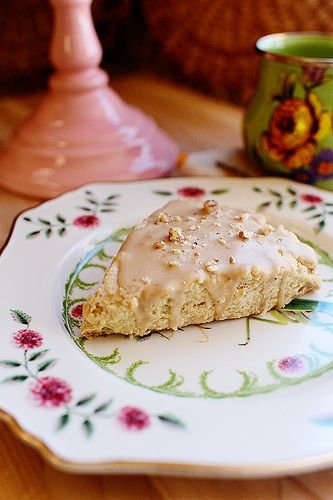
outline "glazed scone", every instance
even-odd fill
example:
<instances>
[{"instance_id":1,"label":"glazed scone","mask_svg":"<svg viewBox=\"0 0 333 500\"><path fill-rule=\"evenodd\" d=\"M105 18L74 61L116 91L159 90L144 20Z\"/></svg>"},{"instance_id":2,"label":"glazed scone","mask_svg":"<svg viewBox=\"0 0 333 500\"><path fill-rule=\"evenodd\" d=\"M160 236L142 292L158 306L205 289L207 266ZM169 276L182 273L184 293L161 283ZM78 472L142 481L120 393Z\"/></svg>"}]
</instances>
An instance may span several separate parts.
<instances>
[{"instance_id":1,"label":"glazed scone","mask_svg":"<svg viewBox=\"0 0 333 500\"><path fill-rule=\"evenodd\" d=\"M275 228L268 224L264 215L219 206L213 199L202 202L190 200L176 200L169 203L151 215L131 232L119 250L97 291L84 305L81 331L86 337L104 334L120 333L126 335L143 335L153 330L174 329L191 324L201 324L217 320L237 318L268 311L276 307L281 308L294 298L320 286L320 280L317 270L317 258L312 248L298 240L296 235L281 226Z\"/></svg>"}]
</instances>

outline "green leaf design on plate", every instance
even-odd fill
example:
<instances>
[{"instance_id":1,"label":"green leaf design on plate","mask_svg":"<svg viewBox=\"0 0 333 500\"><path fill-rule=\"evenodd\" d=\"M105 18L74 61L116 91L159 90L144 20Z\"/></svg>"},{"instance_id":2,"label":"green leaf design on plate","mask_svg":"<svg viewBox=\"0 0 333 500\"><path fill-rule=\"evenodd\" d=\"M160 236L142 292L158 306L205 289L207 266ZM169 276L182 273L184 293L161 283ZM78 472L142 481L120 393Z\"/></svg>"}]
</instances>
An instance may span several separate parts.
<instances>
[{"instance_id":1,"label":"green leaf design on plate","mask_svg":"<svg viewBox=\"0 0 333 500\"><path fill-rule=\"evenodd\" d=\"M308 207L307 207L301 211L305 212L309 212L314 210L318 207L316 205L312 205Z\"/></svg>"},{"instance_id":2,"label":"green leaf design on plate","mask_svg":"<svg viewBox=\"0 0 333 500\"><path fill-rule=\"evenodd\" d=\"M144 365L148 364L148 362L141 360L137 360L129 366L127 370L126 369L125 379L133 383L135 383L136 382L135 375L136 370L140 367Z\"/></svg>"},{"instance_id":3,"label":"green leaf design on plate","mask_svg":"<svg viewBox=\"0 0 333 500\"><path fill-rule=\"evenodd\" d=\"M172 194L172 192L168 191L167 191L158 190L154 191L154 193L162 196L171 196Z\"/></svg>"},{"instance_id":4,"label":"green leaf design on plate","mask_svg":"<svg viewBox=\"0 0 333 500\"><path fill-rule=\"evenodd\" d=\"M48 226L52 225L51 224L48 220L40 218L36 219L42 224Z\"/></svg>"},{"instance_id":5,"label":"green leaf design on plate","mask_svg":"<svg viewBox=\"0 0 333 500\"><path fill-rule=\"evenodd\" d=\"M94 413L96 414L101 413L107 410L113 401L113 399L112 398L98 406L94 409Z\"/></svg>"},{"instance_id":6,"label":"green leaf design on plate","mask_svg":"<svg viewBox=\"0 0 333 500\"><path fill-rule=\"evenodd\" d=\"M166 424L172 425L180 428L185 429L186 427L183 421L182 421L177 417L172 414L160 414L156 416L160 421Z\"/></svg>"},{"instance_id":7,"label":"green leaf design on plate","mask_svg":"<svg viewBox=\"0 0 333 500\"><path fill-rule=\"evenodd\" d=\"M31 317L31 316L24 312L18 309L11 309L10 312L13 319L17 322L23 324L27 326L30 324L32 318Z\"/></svg>"},{"instance_id":8,"label":"green leaf design on plate","mask_svg":"<svg viewBox=\"0 0 333 500\"><path fill-rule=\"evenodd\" d=\"M45 361L39 364L37 368L37 371L40 372L44 371L49 368L57 362L57 360L53 358Z\"/></svg>"},{"instance_id":9,"label":"green leaf design on plate","mask_svg":"<svg viewBox=\"0 0 333 500\"><path fill-rule=\"evenodd\" d=\"M96 394L95 393L81 399L77 402L75 406L80 407L80 406L84 406L88 404L96 398Z\"/></svg>"},{"instance_id":10,"label":"green leaf design on plate","mask_svg":"<svg viewBox=\"0 0 333 500\"><path fill-rule=\"evenodd\" d=\"M184 382L184 377L178 374L173 370L169 368L169 378L163 383L155 387L157 388L155 389L167 391L172 391L183 384Z\"/></svg>"},{"instance_id":11,"label":"green leaf design on plate","mask_svg":"<svg viewBox=\"0 0 333 500\"><path fill-rule=\"evenodd\" d=\"M44 356L49 350L50 349L43 349L45 350L38 351L33 353L29 356L28 361L34 361Z\"/></svg>"},{"instance_id":12,"label":"green leaf design on plate","mask_svg":"<svg viewBox=\"0 0 333 500\"><path fill-rule=\"evenodd\" d=\"M56 220L61 223L65 224L66 223L66 219L64 217L59 214L56 215Z\"/></svg>"},{"instance_id":13,"label":"green leaf design on plate","mask_svg":"<svg viewBox=\"0 0 333 500\"><path fill-rule=\"evenodd\" d=\"M94 428L92 423L90 419L89 420L88 418L84 420L82 424L83 426L83 428L87 437L89 437L93 434Z\"/></svg>"},{"instance_id":14,"label":"green leaf design on plate","mask_svg":"<svg viewBox=\"0 0 333 500\"><path fill-rule=\"evenodd\" d=\"M41 233L41 230L37 230L32 232L31 232L26 235L26 238L29 239L35 238L37 236Z\"/></svg>"},{"instance_id":15,"label":"green leaf design on plate","mask_svg":"<svg viewBox=\"0 0 333 500\"><path fill-rule=\"evenodd\" d=\"M90 198L87 198L86 201L95 206L99 205L97 204L99 203L95 200Z\"/></svg>"},{"instance_id":16,"label":"green leaf design on plate","mask_svg":"<svg viewBox=\"0 0 333 500\"><path fill-rule=\"evenodd\" d=\"M21 374L23 375L16 375L8 377L2 380L2 382L22 382L29 378L28 375Z\"/></svg>"},{"instance_id":17,"label":"green leaf design on plate","mask_svg":"<svg viewBox=\"0 0 333 500\"><path fill-rule=\"evenodd\" d=\"M78 208L81 210L88 212L92 212L93 210L92 208L84 206L79 206Z\"/></svg>"},{"instance_id":18,"label":"green leaf design on plate","mask_svg":"<svg viewBox=\"0 0 333 500\"><path fill-rule=\"evenodd\" d=\"M326 224L325 220L321 220L318 225L318 227L316 231L316 232L320 232L325 226Z\"/></svg>"},{"instance_id":19,"label":"green leaf design on plate","mask_svg":"<svg viewBox=\"0 0 333 500\"><path fill-rule=\"evenodd\" d=\"M203 393L205 397L216 397L219 393L219 391L214 390L209 386L208 382L208 378L211 373L213 373L213 370L204 370L200 375L199 381L202 392Z\"/></svg>"},{"instance_id":20,"label":"green leaf design on plate","mask_svg":"<svg viewBox=\"0 0 333 500\"><path fill-rule=\"evenodd\" d=\"M312 312L316 310L319 312L333 312L333 302L324 301L320 301L307 299L295 299L285 306L282 310L303 311L307 311Z\"/></svg>"},{"instance_id":21,"label":"green leaf design on plate","mask_svg":"<svg viewBox=\"0 0 333 500\"><path fill-rule=\"evenodd\" d=\"M57 430L60 430L67 426L70 420L70 414L66 413L66 414L61 415L58 420Z\"/></svg>"},{"instance_id":22,"label":"green leaf design on plate","mask_svg":"<svg viewBox=\"0 0 333 500\"><path fill-rule=\"evenodd\" d=\"M271 205L271 201L267 201L262 203L258 206L257 210L260 211L270 206Z\"/></svg>"},{"instance_id":23,"label":"green leaf design on plate","mask_svg":"<svg viewBox=\"0 0 333 500\"><path fill-rule=\"evenodd\" d=\"M258 381L258 377L256 374L239 370L238 369L238 373L242 376L243 380L242 384L239 389L241 392L245 392L253 390L256 386Z\"/></svg>"},{"instance_id":24,"label":"green leaf design on plate","mask_svg":"<svg viewBox=\"0 0 333 500\"><path fill-rule=\"evenodd\" d=\"M119 353L119 349L117 346L110 355L102 356L95 356L94 359L95 359L100 363L104 365L111 365L119 363L121 361L121 357Z\"/></svg>"},{"instance_id":25,"label":"green leaf design on plate","mask_svg":"<svg viewBox=\"0 0 333 500\"><path fill-rule=\"evenodd\" d=\"M1 366L10 367L17 367L21 366L21 363L13 360L1 360L0 363Z\"/></svg>"},{"instance_id":26,"label":"green leaf design on plate","mask_svg":"<svg viewBox=\"0 0 333 500\"><path fill-rule=\"evenodd\" d=\"M62 228L58 228L58 235L61 237L66 236L64 235L68 232L67 231L65 227L60 227Z\"/></svg>"},{"instance_id":27,"label":"green leaf design on plate","mask_svg":"<svg viewBox=\"0 0 333 500\"><path fill-rule=\"evenodd\" d=\"M279 198L282 198L281 192L280 194L279 192L269 189L268 192L272 195Z\"/></svg>"},{"instance_id":28,"label":"green leaf design on plate","mask_svg":"<svg viewBox=\"0 0 333 500\"><path fill-rule=\"evenodd\" d=\"M216 195L221 195L226 193L229 192L229 189L215 189L217 190L213 190L212 189L211 194Z\"/></svg>"}]
</instances>

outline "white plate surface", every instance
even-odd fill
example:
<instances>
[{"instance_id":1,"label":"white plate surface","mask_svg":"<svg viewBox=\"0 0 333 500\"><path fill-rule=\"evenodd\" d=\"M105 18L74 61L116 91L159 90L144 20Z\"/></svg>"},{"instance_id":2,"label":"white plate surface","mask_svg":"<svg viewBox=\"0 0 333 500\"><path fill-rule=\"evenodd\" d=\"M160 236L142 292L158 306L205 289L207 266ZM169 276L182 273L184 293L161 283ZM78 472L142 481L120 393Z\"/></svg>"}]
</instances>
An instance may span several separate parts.
<instances>
[{"instance_id":1,"label":"white plate surface","mask_svg":"<svg viewBox=\"0 0 333 500\"><path fill-rule=\"evenodd\" d=\"M0 381L0 413L21 437L35 446L55 465L72 471L145 472L242 477L276 475L320 468L333 464L333 258L333 194L304 185L273 178L232 179L195 177L148 181L136 183L105 183L86 186L27 211L17 219L12 235L0 259ZM171 199L181 196L216 199L224 205L264 211L271 222L284 224L313 246L318 254L323 285L318 292L306 296L285 309L262 316L185 328L181 331L149 335L140 340L116 336L82 341L79 331L82 304L98 283L129 228Z\"/></svg>"}]
</instances>

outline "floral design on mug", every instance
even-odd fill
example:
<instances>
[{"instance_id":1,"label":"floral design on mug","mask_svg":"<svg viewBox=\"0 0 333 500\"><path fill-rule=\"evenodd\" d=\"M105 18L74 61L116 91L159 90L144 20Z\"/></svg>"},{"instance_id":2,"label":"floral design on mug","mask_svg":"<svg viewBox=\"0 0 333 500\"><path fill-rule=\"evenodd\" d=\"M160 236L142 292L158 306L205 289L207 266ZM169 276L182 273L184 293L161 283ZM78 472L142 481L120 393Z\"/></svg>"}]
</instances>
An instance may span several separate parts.
<instances>
[{"instance_id":1,"label":"floral design on mug","mask_svg":"<svg viewBox=\"0 0 333 500\"><path fill-rule=\"evenodd\" d=\"M319 149L319 142L329 136L332 132L332 113L324 109L322 103L314 90L325 81L325 72L309 68L304 65L301 77L293 72L282 76L282 83L280 91L271 98L278 103L270 118L268 129L262 133L260 143L261 148L270 161L279 163L286 169L291 172L291 177L302 182L314 183L318 180L325 180L333 175L333 150L327 148L321 151ZM302 92L304 97L299 97L299 88Z\"/></svg>"},{"instance_id":2,"label":"floral design on mug","mask_svg":"<svg viewBox=\"0 0 333 500\"><path fill-rule=\"evenodd\" d=\"M23 357L19 360L6 359L0 361L1 367L19 370L19 372L2 379L2 383L24 382L29 381L29 396L38 406L51 409L62 409L57 421L56 429L60 430L67 426L73 419L79 420L83 430L87 437L91 436L95 429L95 421L99 418L114 420L125 430L141 431L150 427L154 420L175 428L185 428L184 423L176 416L166 413L150 414L146 411L135 406L126 405L111 413L107 413L113 403L112 399L92 405L97 397L96 392L75 401L73 388L69 382L57 376L46 375L42 373L56 365L57 359L47 357L50 350L46 349L36 350L43 347L44 339L42 334L30 328L32 319L30 315L18 309L12 309L11 314L13 320L24 327L12 334L12 341L15 346L23 351ZM82 312L82 304L78 304L72 309L71 314L74 310L77 318Z\"/></svg>"}]
</instances>

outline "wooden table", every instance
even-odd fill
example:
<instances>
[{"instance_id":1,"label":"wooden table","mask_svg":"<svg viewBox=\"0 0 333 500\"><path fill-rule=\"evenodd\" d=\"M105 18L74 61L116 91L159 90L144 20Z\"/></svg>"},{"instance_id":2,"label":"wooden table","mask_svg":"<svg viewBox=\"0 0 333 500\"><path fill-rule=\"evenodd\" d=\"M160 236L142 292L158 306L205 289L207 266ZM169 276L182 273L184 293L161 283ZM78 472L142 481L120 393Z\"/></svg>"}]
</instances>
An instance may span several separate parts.
<instances>
[{"instance_id":1,"label":"wooden table","mask_svg":"<svg viewBox=\"0 0 333 500\"><path fill-rule=\"evenodd\" d=\"M288 500L333 499L333 470L276 479L252 480L224 480L180 478L149 476L106 476L72 475L56 470L45 462L36 451L24 444L8 429L4 423L0 422L0 500L22 499L27 500L60 499L131 499L138 500L161 499L176 500L232 499L236 498L254 500L284 499ZM219 102L186 89L144 76L133 76L112 82L114 87L125 100L138 106L153 116L159 124L173 136L185 151L221 147L239 147L241 143L241 131L242 110L229 104ZM31 110L38 102L40 96L19 96L0 99L0 140L3 144L17 125ZM0 190L0 248L6 239L15 216L21 211L36 204L36 200L26 199Z\"/></svg>"}]
</instances>

